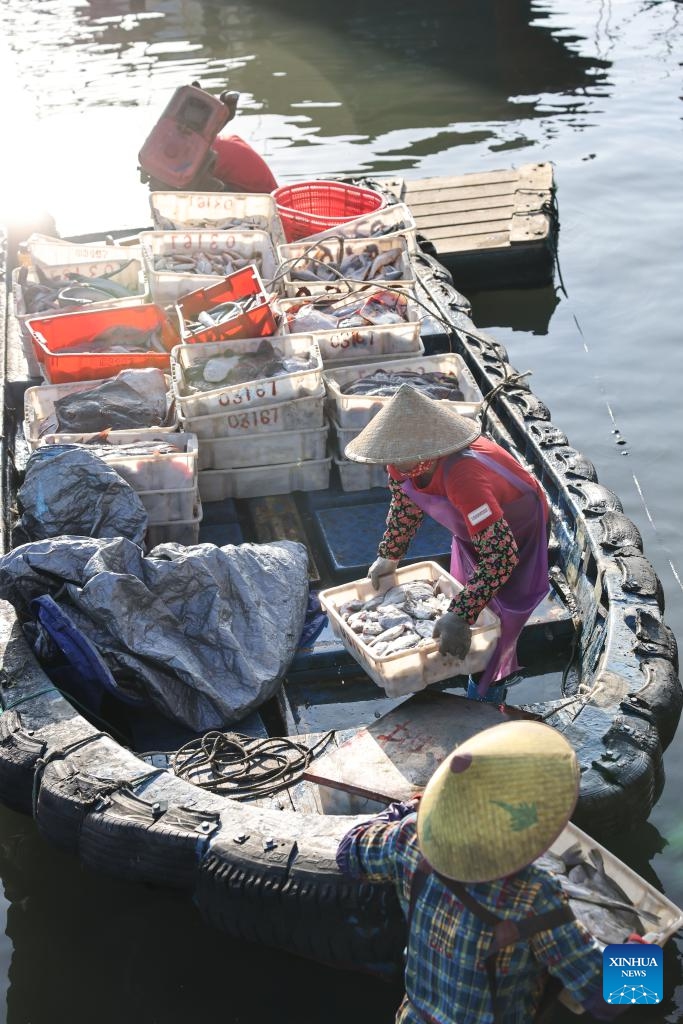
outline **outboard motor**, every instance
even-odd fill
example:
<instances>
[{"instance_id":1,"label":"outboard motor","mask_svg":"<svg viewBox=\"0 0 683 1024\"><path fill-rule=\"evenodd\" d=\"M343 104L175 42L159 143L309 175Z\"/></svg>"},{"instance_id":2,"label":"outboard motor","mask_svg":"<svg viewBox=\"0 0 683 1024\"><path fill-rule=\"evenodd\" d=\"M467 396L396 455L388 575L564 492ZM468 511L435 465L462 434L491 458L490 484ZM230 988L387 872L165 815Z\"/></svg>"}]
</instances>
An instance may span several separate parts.
<instances>
[{"instance_id":1,"label":"outboard motor","mask_svg":"<svg viewBox=\"0 0 683 1024\"><path fill-rule=\"evenodd\" d=\"M217 98L201 88L198 82L177 89L138 154L141 181L149 186L151 191L183 190L198 191L271 192L278 185L264 160L239 136L220 136L219 132L235 116L239 92L225 91Z\"/></svg>"}]
</instances>

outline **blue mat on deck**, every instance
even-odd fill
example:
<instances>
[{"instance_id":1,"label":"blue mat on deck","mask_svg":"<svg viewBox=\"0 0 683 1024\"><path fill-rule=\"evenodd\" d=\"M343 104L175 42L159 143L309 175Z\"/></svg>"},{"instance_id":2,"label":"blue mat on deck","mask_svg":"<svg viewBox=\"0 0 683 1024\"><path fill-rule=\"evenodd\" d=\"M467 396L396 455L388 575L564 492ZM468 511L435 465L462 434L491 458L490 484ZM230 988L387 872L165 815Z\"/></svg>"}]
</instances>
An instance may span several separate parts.
<instances>
[{"instance_id":1,"label":"blue mat on deck","mask_svg":"<svg viewBox=\"0 0 683 1024\"><path fill-rule=\"evenodd\" d=\"M386 500L352 504L346 504L342 507L331 507L312 510L312 515L331 566L335 572L364 571L377 556L377 548L384 532L388 504ZM429 560L450 554L452 536L447 530L430 518L426 517L412 541L407 554L407 560Z\"/></svg>"}]
</instances>

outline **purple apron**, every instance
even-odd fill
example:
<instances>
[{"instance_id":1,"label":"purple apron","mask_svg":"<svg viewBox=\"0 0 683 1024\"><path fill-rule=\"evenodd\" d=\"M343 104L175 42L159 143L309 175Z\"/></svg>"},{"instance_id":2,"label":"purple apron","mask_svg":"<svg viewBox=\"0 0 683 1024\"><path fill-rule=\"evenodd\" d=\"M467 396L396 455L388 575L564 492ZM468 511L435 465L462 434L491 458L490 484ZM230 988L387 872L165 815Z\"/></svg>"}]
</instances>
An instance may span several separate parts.
<instances>
[{"instance_id":1,"label":"purple apron","mask_svg":"<svg viewBox=\"0 0 683 1024\"><path fill-rule=\"evenodd\" d=\"M478 682L477 693L483 698L492 684L519 669L516 653L517 640L527 619L549 591L546 520L543 507L535 488L484 453L466 449L447 458L444 466L446 475L454 463L462 458L473 458L507 480L522 493L521 497L500 506L517 543L519 559L508 580L487 605L500 617L501 635L491 657ZM463 515L453 505L447 497L423 493L408 479L401 487L414 503L453 534L450 569L451 575L465 585L477 565L477 556L469 536Z\"/></svg>"}]
</instances>

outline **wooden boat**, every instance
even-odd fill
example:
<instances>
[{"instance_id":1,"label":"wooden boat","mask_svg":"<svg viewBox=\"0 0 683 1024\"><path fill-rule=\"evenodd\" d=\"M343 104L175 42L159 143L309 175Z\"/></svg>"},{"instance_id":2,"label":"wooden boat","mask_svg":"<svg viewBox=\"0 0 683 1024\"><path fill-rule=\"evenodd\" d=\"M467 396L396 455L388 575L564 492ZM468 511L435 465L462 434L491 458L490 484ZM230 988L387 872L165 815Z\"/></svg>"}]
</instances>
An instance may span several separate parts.
<instances>
[{"instance_id":1,"label":"wooden boat","mask_svg":"<svg viewBox=\"0 0 683 1024\"><path fill-rule=\"evenodd\" d=\"M403 944L403 921L392 889L342 879L335 864L335 847L354 818L324 810L315 773L274 795L243 803L192 785L170 770L168 758L143 757L92 722L56 689L35 658L11 606L0 607L0 801L34 817L41 835L91 868L124 878L182 889L190 893L205 920L233 935L339 965L390 973L397 967ZM581 764L581 793L573 822L599 839L645 822L664 783L662 756L676 729L683 703L675 639L663 620L663 590L642 549L642 541L616 495L598 483L591 461L574 449L501 345L471 322L468 302L453 286L449 272L435 258L420 251L413 256L422 300L431 311L421 326L426 352L453 351L462 357L484 395L482 419L488 433L530 467L544 486L552 509L551 595L525 628L519 647L530 679L562 674L561 688L552 696L515 705L513 690L508 710L466 701L443 686L409 706L443 721L443 701L458 702L464 730L471 732L507 715L533 715L561 730L575 748ZM367 733L378 716L393 714L400 701L388 702L328 630L296 655L278 698L264 708L255 734L285 735L314 744L328 727L335 730L334 747ZM300 494L240 503L240 524L248 520L253 540L296 536L308 543L320 587L357 576L363 553L338 559L321 537L319 511L343 507L380 515L387 499L381 490L346 496L334 488L317 496ZM18 477L15 455L23 412L22 395L31 381L15 374L4 382L3 502L5 544L12 543L8 524ZM239 523L216 504L215 515L205 515L199 539L239 540ZM17 325L9 312L3 325L8 365L16 365ZM382 787L372 782L363 789L341 781L345 791L381 799ZM440 740L453 743L452 722ZM445 550L429 552L443 561Z\"/></svg>"}]
</instances>

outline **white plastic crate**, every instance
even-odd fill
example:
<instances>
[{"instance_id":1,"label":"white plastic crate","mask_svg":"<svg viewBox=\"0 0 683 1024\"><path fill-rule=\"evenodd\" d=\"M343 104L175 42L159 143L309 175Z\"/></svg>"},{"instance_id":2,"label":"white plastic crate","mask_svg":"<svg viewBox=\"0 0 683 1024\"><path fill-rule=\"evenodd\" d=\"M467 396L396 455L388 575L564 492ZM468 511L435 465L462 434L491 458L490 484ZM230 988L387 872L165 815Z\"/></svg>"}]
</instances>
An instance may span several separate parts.
<instances>
[{"instance_id":1,"label":"white plastic crate","mask_svg":"<svg viewBox=\"0 0 683 1024\"><path fill-rule=\"evenodd\" d=\"M454 676L479 672L486 668L500 635L500 619L490 609L484 608L471 628L472 642L470 650L465 659L440 655L436 639L429 641L419 647L378 657L348 625L338 612L340 607L355 599L365 601L398 585L420 580L439 583L444 593L455 597L462 589L462 585L436 562L427 561L400 568L393 574L381 578L379 590L375 591L370 580L367 578L318 592L322 608L327 612L333 632L339 637L345 647L378 686L384 689L388 696L400 696L419 691L431 684Z\"/></svg>"},{"instance_id":2,"label":"white plastic crate","mask_svg":"<svg viewBox=\"0 0 683 1024\"><path fill-rule=\"evenodd\" d=\"M166 543L176 543L191 546L198 543L200 527L203 514L201 502L197 500L194 509L194 515L189 520L170 522L150 523L146 532L146 543L148 548L152 548L159 544Z\"/></svg>"},{"instance_id":3,"label":"white plastic crate","mask_svg":"<svg viewBox=\"0 0 683 1024\"><path fill-rule=\"evenodd\" d=\"M69 395L89 391L105 383L104 379L51 385L47 384L28 388L24 394L24 434L31 449L36 448L43 438L53 435L65 442L67 436L72 441L80 439L78 434L57 433L57 422L55 412L55 402ZM154 436L176 432L177 422L169 407L169 387L166 376L161 369L151 367L137 370L123 371L123 379L132 387L145 394L146 398L159 403L159 409L166 409L166 416L170 421L166 425L143 428L135 432L142 438L146 436L145 431L150 430ZM125 431L111 430L108 436L112 440Z\"/></svg>"},{"instance_id":4,"label":"white plastic crate","mask_svg":"<svg viewBox=\"0 0 683 1024\"><path fill-rule=\"evenodd\" d=\"M316 331L315 336L319 346L324 367L350 364L375 359L388 360L394 358L416 357L424 353L424 344L421 337L419 322L362 327L325 331Z\"/></svg>"},{"instance_id":5,"label":"white plastic crate","mask_svg":"<svg viewBox=\"0 0 683 1024\"><path fill-rule=\"evenodd\" d=\"M386 468L382 465L358 463L342 458L333 457L333 461L337 468L342 489L345 492L364 490L376 487L388 487Z\"/></svg>"},{"instance_id":6,"label":"white plastic crate","mask_svg":"<svg viewBox=\"0 0 683 1024\"><path fill-rule=\"evenodd\" d=\"M138 492L151 492L171 490L183 490L197 486L198 458L199 447L196 435L187 433L164 433L151 427L138 431L125 431L109 432L107 437L111 450L103 454L100 448L96 453ZM178 447L177 452L158 452L153 454L134 456L119 456L116 449L120 445L138 442L149 444L157 441L161 444L171 444ZM54 434L46 436L43 443L54 444L86 443L97 438L96 434Z\"/></svg>"},{"instance_id":7,"label":"white plastic crate","mask_svg":"<svg viewBox=\"0 0 683 1024\"><path fill-rule=\"evenodd\" d=\"M306 241L310 243L324 240L331 237L341 237L345 239L363 239L381 237L382 235L400 233L406 236L410 252L414 252L418 249L416 237L417 226L410 208L405 203L396 203L384 207L370 214L366 214L307 237Z\"/></svg>"},{"instance_id":8,"label":"white plastic crate","mask_svg":"<svg viewBox=\"0 0 683 1024\"><path fill-rule=\"evenodd\" d=\"M196 485L187 488L163 490L137 490L138 495L148 514L150 524L155 524L179 521L186 522L197 518L199 503L199 495Z\"/></svg>"},{"instance_id":9,"label":"white plastic crate","mask_svg":"<svg viewBox=\"0 0 683 1024\"><path fill-rule=\"evenodd\" d=\"M326 489L329 485L331 457L321 460L315 460L265 467L248 468L229 470L207 470L199 472L199 491L203 502L219 501L228 498L247 498L290 493L297 490L310 491Z\"/></svg>"},{"instance_id":10,"label":"white plastic crate","mask_svg":"<svg viewBox=\"0 0 683 1024\"><path fill-rule=\"evenodd\" d=\"M362 379L376 372L382 365L382 361L328 369L324 372L324 379L329 401L333 408L334 417L340 427L362 429L384 405L390 401L392 396L376 396L344 394L341 387L355 380ZM449 408L463 416L477 417L484 397L462 357L454 353L403 359L392 359L390 365L391 371L396 372L407 370L420 373L437 372L449 374L457 377L459 387L465 397L464 401L445 400Z\"/></svg>"},{"instance_id":11,"label":"white plastic crate","mask_svg":"<svg viewBox=\"0 0 683 1024\"><path fill-rule=\"evenodd\" d=\"M165 231L173 230L211 228L215 230L256 229L268 231L275 246L285 243L284 232L274 199L271 194L250 193L166 191L151 193L149 199L153 223L156 230Z\"/></svg>"},{"instance_id":12,"label":"white plastic crate","mask_svg":"<svg viewBox=\"0 0 683 1024\"><path fill-rule=\"evenodd\" d=\"M143 303L146 297L146 289L141 262L136 260L134 265L127 267L119 273L111 275L111 280L119 283L132 291L128 297L115 298L89 303L85 306L76 304L42 312L29 312L24 289L21 283L22 267L14 267L11 276L11 283L15 314L20 326L22 337L28 338L29 334L25 325L26 319L82 309L94 310ZM50 267L46 268L47 275L54 278L76 269L78 265L73 264L56 268ZM92 271L88 276L95 277L111 264L94 264L89 265ZM26 283L38 286L39 280L33 268L28 268Z\"/></svg>"},{"instance_id":13,"label":"white plastic crate","mask_svg":"<svg viewBox=\"0 0 683 1024\"><path fill-rule=\"evenodd\" d=\"M321 245L329 253L334 263L338 265L343 257L363 253L369 244L376 246L380 255L395 247L402 250L398 262L401 272L400 278L388 282L380 275L367 282L376 285L387 284L392 287L399 288L412 287L415 280L408 244L405 236L401 234L393 234L370 239L351 239L344 241L330 237L319 243L311 243L308 239L278 247L277 252L280 263L276 284L279 290L286 295L294 297L303 285L309 293L315 295L327 291L335 280L300 281L292 278L292 269L295 263L300 260L302 266L311 258L319 258L323 255L320 249ZM340 277L339 281L347 280ZM348 279L352 284L354 279Z\"/></svg>"},{"instance_id":14,"label":"white plastic crate","mask_svg":"<svg viewBox=\"0 0 683 1024\"><path fill-rule=\"evenodd\" d=\"M124 246L102 242L88 243L78 243L36 235L28 239L27 248L32 263L41 268L49 277L61 277L67 271L73 271L90 277L117 272L122 283L127 285L126 276L133 287L137 282L139 273L142 267L142 256L140 244ZM123 269L118 269L132 259L133 263ZM97 266L97 274L93 271Z\"/></svg>"},{"instance_id":15,"label":"white plastic crate","mask_svg":"<svg viewBox=\"0 0 683 1024\"><path fill-rule=\"evenodd\" d=\"M203 439L199 445L199 470L219 470L252 467L270 467L274 465L310 460L325 459L328 433L328 426L317 429L285 431L270 434L267 438L259 435L247 435L233 438Z\"/></svg>"},{"instance_id":16,"label":"white plastic crate","mask_svg":"<svg viewBox=\"0 0 683 1024\"><path fill-rule=\"evenodd\" d=\"M281 335L274 339L240 339L197 345L181 345L174 347L171 353L172 382L180 417L184 420L231 411L244 411L249 408L270 405L292 399L316 395L322 387L322 362L318 345L313 335ZM223 386L210 391L193 390L186 377L187 369L206 363L209 359L225 354L247 354L255 352L262 343L269 341L286 356L310 357L314 365L308 369L238 384Z\"/></svg>"},{"instance_id":17,"label":"white plastic crate","mask_svg":"<svg viewBox=\"0 0 683 1024\"><path fill-rule=\"evenodd\" d=\"M212 254L234 249L240 253L241 259L254 264L266 283L274 276L276 265L275 248L268 232L257 229L248 229L229 231L184 229L179 231L141 232L140 237L144 274L154 303L164 306L174 303L183 296L203 287L211 287L230 273L230 267L220 274L201 274L178 271L160 271L155 269L155 258L162 256L191 256L203 251Z\"/></svg>"},{"instance_id":18,"label":"white plastic crate","mask_svg":"<svg viewBox=\"0 0 683 1024\"><path fill-rule=\"evenodd\" d=\"M259 405L242 410L236 406L231 410L211 415L193 417L181 420L181 428L196 434L201 441L219 438L233 438L270 435L284 431L301 430L312 430L323 427L325 422L325 391L322 385L318 392L309 397L288 400L269 405ZM263 437L264 444L269 442Z\"/></svg>"}]
</instances>

